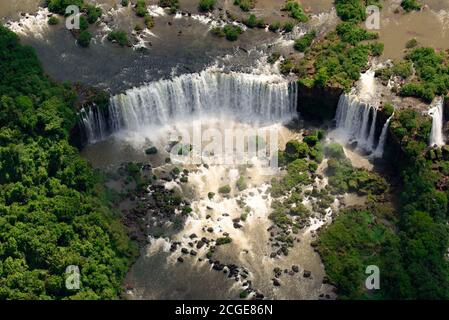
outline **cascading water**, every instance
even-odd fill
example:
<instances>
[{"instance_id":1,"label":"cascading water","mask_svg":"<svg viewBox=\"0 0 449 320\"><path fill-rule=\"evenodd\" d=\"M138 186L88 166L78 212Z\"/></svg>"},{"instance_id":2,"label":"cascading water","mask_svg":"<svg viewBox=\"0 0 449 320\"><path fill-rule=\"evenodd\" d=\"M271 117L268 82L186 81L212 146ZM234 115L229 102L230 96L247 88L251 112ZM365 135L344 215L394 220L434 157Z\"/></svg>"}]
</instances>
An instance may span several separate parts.
<instances>
[{"instance_id":1,"label":"cascading water","mask_svg":"<svg viewBox=\"0 0 449 320\"><path fill-rule=\"evenodd\" d=\"M297 85L287 81L279 75L251 74L231 72L227 73L209 69L199 73L182 75L170 80L160 80L138 88L134 88L111 98L108 112L109 120L107 124L96 112L83 112L82 120L88 134L90 142L104 139L104 131L93 128L110 128L111 132L125 131L136 131L153 126L166 124L178 120L185 121L188 117L227 115L244 122L259 123L286 121L292 119L296 113L297 105Z\"/></svg>"},{"instance_id":2,"label":"cascading water","mask_svg":"<svg viewBox=\"0 0 449 320\"><path fill-rule=\"evenodd\" d=\"M81 125L83 126L87 139L89 143L93 143L102 140L107 137L107 131L108 125L103 114L98 107L94 106L89 108L83 108L80 112Z\"/></svg>"},{"instance_id":3,"label":"cascading water","mask_svg":"<svg viewBox=\"0 0 449 320\"><path fill-rule=\"evenodd\" d=\"M377 158L382 158L383 156L384 149L386 140L387 139L388 129L390 122L394 115L394 112L387 120L382 129L378 144L375 151L374 150L373 156Z\"/></svg>"},{"instance_id":4,"label":"cascading water","mask_svg":"<svg viewBox=\"0 0 449 320\"><path fill-rule=\"evenodd\" d=\"M378 107L373 103L376 98L376 89L375 74L374 70L370 69L361 75L359 86L355 88L348 94L342 94L339 101L336 113L336 129L333 134L335 137L343 143L357 143L357 148L373 154L374 157L382 157L387 133L387 129L389 121L385 124L376 147L376 124Z\"/></svg>"},{"instance_id":5,"label":"cascading water","mask_svg":"<svg viewBox=\"0 0 449 320\"><path fill-rule=\"evenodd\" d=\"M357 146L369 152L373 151L375 140L375 133L377 113L377 108L359 100L357 96L353 94L343 94L340 98L337 109L336 116L336 124L337 128L335 133L337 137L345 143L357 142Z\"/></svg>"},{"instance_id":6,"label":"cascading water","mask_svg":"<svg viewBox=\"0 0 449 320\"><path fill-rule=\"evenodd\" d=\"M429 110L429 115L433 118L431 133L429 142L431 146L441 146L445 144L443 133L443 99L439 98L434 102L434 106Z\"/></svg>"}]
</instances>

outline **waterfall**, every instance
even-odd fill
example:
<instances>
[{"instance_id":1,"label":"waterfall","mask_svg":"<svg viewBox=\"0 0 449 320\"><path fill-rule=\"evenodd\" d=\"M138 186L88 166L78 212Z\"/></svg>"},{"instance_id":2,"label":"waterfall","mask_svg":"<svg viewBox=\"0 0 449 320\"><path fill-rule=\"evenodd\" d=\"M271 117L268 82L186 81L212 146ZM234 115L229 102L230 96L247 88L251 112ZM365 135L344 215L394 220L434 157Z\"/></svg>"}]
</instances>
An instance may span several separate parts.
<instances>
[{"instance_id":1,"label":"waterfall","mask_svg":"<svg viewBox=\"0 0 449 320\"><path fill-rule=\"evenodd\" d=\"M391 117L385 123L377 143L376 140L376 129L378 108L375 104L379 97L376 87L375 72L371 68L364 73L362 73L357 87L353 89L350 93L341 95L338 103L335 120L336 122L336 128L332 134L338 140L345 144L351 143L356 143L357 147L371 154L375 157L380 158L383 156L383 151L388 131L388 128Z\"/></svg>"},{"instance_id":2,"label":"waterfall","mask_svg":"<svg viewBox=\"0 0 449 320\"><path fill-rule=\"evenodd\" d=\"M84 112L83 123L90 141L97 141L105 138L105 128L109 128L113 132L124 131L138 131L152 126L168 124L174 121L185 121L189 118L197 118L202 115L211 116L227 115L233 117L237 120L247 122L268 123L291 120L297 111L297 84L287 81L279 75L251 74L233 72L225 73L214 70L207 69L200 73L182 75L169 80L162 80L150 83L141 87L131 89L122 94L111 97L108 113L108 122L106 126L103 117L94 112Z\"/></svg>"},{"instance_id":3,"label":"waterfall","mask_svg":"<svg viewBox=\"0 0 449 320\"><path fill-rule=\"evenodd\" d=\"M81 126L83 127L86 134L87 139L89 143L93 143L101 140L107 137L107 123L103 114L96 105L88 108L84 108L79 112Z\"/></svg>"},{"instance_id":4,"label":"waterfall","mask_svg":"<svg viewBox=\"0 0 449 320\"><path fill-rule=\"evenodd\" d=\"M432 117L432 126L430 138L430 146L441 146L445 144L443 133L443 99L438 97L434 104L435 106L430 109L428 114Z\"/></svg>"},{"instance_id":5,"label":"waterfall","mask_svg":"<svg viewBox=\"0 0 449 320\"><path fill-rule=\"evenodd\" d=\"M383 156L384 148L386 140L388 134L388 130L389 124L394 115L394 112L387 120L384 125L382 129L378 144L375 151L374 150L373 156L376 158L382 158Z\"/></svg>"},{"instance_id":6,"label":"waterfall","mask_svg":"<svg viewBox=\"0 0 449 320\"><path fill-rule=\"evenodd\" d=\"M374 150L377 113L377 108L360 100L355 94L342 94L339 100L336 115L336 128L335 133L336 137L344 143L351 143L356 142L358 147L366 151L370 152Z\"/></svg>"}]
</instances>

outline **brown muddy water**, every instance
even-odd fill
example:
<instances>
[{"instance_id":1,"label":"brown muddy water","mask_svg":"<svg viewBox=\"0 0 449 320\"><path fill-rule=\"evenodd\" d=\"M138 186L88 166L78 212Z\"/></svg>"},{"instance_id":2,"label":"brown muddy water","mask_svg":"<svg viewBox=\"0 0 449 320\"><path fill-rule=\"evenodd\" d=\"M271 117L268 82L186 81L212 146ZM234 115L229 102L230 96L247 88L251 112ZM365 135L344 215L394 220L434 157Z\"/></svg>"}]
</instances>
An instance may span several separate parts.
<instances>
[{"instance_id":1,"label":"brown muddy water","mask_svg":"<svg viewBox=\"0 0 449 320\"><path fill-rule=\"evenodd\" d=\"M400 6L401 0L393 0L389 5L385 5L381 12L379 36L379 41L384 43L385 47L384 49L383 58L392 59L399 59L403 57L407 41L413 38L417 39L420 45L427 46L442 50L449 49L449 1L443 0L434 0L420 1L425 4L421 11L417 12L404 13L402 10L396 11Z\"/></svg>"},{"instance_id":2,"label":"brown muddy water","mask_svg":"<svg viewBox=\"0 0 449 320\"><path fill-rule=\"evenodd\" d=\"M326 296L331 299L336 297L332 286L322 283L325 272L320 258L311 245L316 236L316 230L330 219L322 216L312 217L307 227L294 236L296 240L288 255L274 258L269 256L276 248L268 230L272 224L269 218L272 199L268 191L271 178L283 173L262 168L256 161L253 167L249 167L242 171L241 167L229 165L212 165L208 167L200 166L196 168L188 167L190 171L187 186L183 185L176 181L166 183L166 188L174 188L185 191L185 195L189 195L193 212L188 218L183 229L169 238L148 238L149 244L142 249L141 256L132 267L125 280L126 298L133 299L238 299L240 291L248 287L249 280L252 287L269 299L317 299ZM102 142L86 147L82 154L92 163L106 170L116 168L120 161L138 161L152 164L158 170L167 170L161 160L167 156L162 146L168 142L170 128L162 128L168 132L151 132L151 140L162 152L157 159L146 156L143 151L149 142L143 138L137 143L135 139L129 140L119 134ZM218 271L214 270L206 257L207 247L196 249L197 240L203 237L214 240L227 234L232 238L232 243L217 247L213 259L227 265L232 264L239 266L240 270L247 270L237 279L228 277L228 268ZM249 125L223 118L218 126L215 120L205 119L201 120L207 127L240 130L247 129ZM292 138L301 139L302 133L295 129L289 129L281 124L273 124L278 131L279 143L283 147ZM232 221L242 215L241 200L251 209L246 220L241 222L241 228L236 228ZM181 242L180 247L189 249L193 247L197 251L195 255L183 254L178 250L170 252L172 242ZM249 186L245 191L239 191L236 187L236 180L243 175ZM221 196L216 190L225 184L231 185L232 190L230 196ZM279 268L282 272L278 279L280 286L273 286L274 268ZM311 277L303 277L304 270L311 271ZM212 199L208 198L209 192L217 193ZM177 261L178 257L184 258L183 264ZM298 266L297 272L292 271L293 266ZM189 236L196 234L194 240ZM318 186L323 181L317 181ZM305 200L306 206L309 200Z\"/></svg>"},{"instance_id":3,"label":"brown muddy water","mask_svg":"<svg viewBox=\"0 0 449 320\"><path fill-rule=\"evenodd\" d=\"M155 26L150 30L146 29L138 35L133 31L136 24L143 24L142 19L137 18L130 6L126 8L116 4L121 1L92 1L101 5L105 14L97 25L90 25L89 30L94 36L90 47L86 49L78 46L75 39L62 23L56 26L49 26L47 22L49 13L47 9L37 8L40 1L35 0L16 6L3 4L0 11L7 25L21 37L23 42L34 47L47 73L53 78L59 81L79 82L109 90L113 93L148 82L164 78L169 78L177 74L197 72L214 62L217 57L222 57L240 50L242 54L241 60L246 60L249 66L253 61L250 50L278 36L273 33L262 30L248 30L234 43L214 36L209 32L211 27L222 22L208 18L204 15L171 15L158 6L149 6L150 14L154 16ZM119 29L126 30L133 41L133 48L121 47L106 40L107 32ZM22 10L31 14L20 14Z\"/></svg>"}]
</instances>

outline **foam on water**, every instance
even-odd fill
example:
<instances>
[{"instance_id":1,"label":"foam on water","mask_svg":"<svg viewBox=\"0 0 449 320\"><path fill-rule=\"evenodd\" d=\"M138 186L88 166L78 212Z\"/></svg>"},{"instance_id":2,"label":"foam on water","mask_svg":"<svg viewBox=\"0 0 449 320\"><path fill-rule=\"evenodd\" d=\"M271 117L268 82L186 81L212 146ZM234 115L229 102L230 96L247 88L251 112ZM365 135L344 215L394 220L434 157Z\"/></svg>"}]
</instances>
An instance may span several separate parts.
<instances>
[{"instance_id":1,"label":"foam on water","mask_svg":"<svg viewBox=\"0 0 449 320\"><path fill-rule=\"evenodd\" d=\"M43 40L46 33L50 28L48 21L48 16L50 13L47 8L39 8L36 14L29 14L27 13L23 16L17 21L10 21L6 23L6 26L10 28L14 32L20 35L26 36L30 36L35 38Z\"/></svg>"},{"instance_id":2,"label":"foam on water","mask_svg":"<svg viewBox=\"0 0 449 320\"><path fill-rule=\"evenodd\" d=\"M432 127L429 142L430 146L441 146L445 144L445 141L443 133L443 123L444 119L443 106L443 100L440 96L432 103L433 107L427 112L432 118Z\"/></svg>"}]
</instances>

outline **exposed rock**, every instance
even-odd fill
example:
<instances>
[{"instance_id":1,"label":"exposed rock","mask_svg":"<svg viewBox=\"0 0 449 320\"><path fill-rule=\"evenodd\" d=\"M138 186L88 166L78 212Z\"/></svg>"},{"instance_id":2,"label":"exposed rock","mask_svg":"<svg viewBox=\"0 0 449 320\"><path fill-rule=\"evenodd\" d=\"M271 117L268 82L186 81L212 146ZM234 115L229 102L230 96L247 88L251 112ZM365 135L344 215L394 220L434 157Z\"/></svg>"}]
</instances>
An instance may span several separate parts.
<instances>
[{"instance_id":1,"label":"exposed rock","mask_svg":"<svg viewBox=\"0 0 449 320\"><path fill-rule=\"evenodd\" d=\"M201 249L205 244L205 241L204 243L201 239L200 242L199 240L196 246L197 249Z\"/></svg>"},{"instance_id":2,"label":"exposed rock","mask_svg":"<svg viewBox=\"0 0 449 320\"><path fill-rule=\"evenodd\" d=\"M237 229L242 228L242 225L238 223L234 223L233 225L235 229L236 228Z\"/></svg>"}]
</instances>

